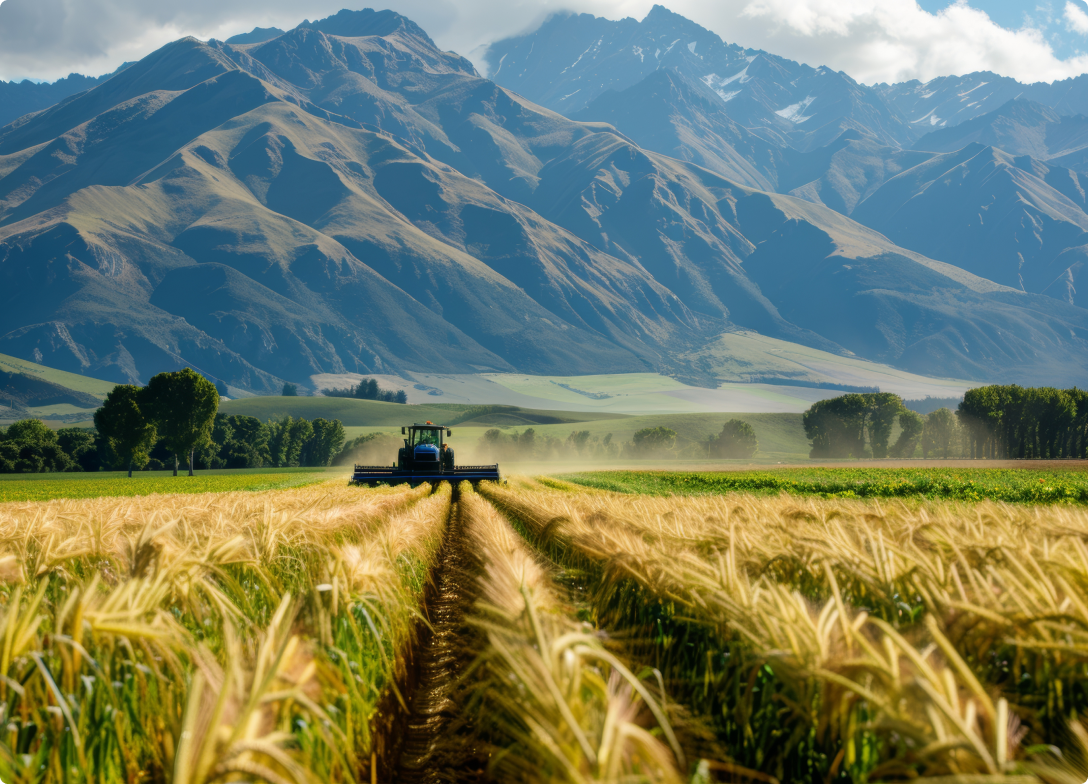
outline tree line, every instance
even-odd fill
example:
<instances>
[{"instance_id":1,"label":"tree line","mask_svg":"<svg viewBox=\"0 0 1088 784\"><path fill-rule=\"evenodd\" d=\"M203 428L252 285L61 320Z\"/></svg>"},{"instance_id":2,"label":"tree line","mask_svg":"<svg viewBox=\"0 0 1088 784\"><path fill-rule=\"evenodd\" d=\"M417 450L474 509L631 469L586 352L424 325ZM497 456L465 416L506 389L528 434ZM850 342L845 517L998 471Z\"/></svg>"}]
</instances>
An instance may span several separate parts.
<instances>
[{"instance_id":1,"label":"tree line","mask_svg":"<svg viewBox=\"0 0 1088 784\"><path fill-rule=\"evenodd\" d=\"M488 429L478 440L477 449L486 459L501 460L548 460L579 459L601 461L616 459L682 458L686 459L715 458L733 459L753 457L758 449L758 441L754 430L749 423L734 418L724 424L720 433L709 437L706 441L681 440L675 430L662 426L644 428L634 432L630 441L620 442L614 439L612 432L599 437L587 430L573 431L565 439L541 433L530 427L523 431L505 432L497 428Z\"/></svg>"},{"instance_id":2,"label":"tree line","mask_svg":"<svg viewBox=\"0 0 1088 784\"><path fill-rule=\"evenodd\" d=\"M1015 385L993 385L968 390L956 413L966 436L968 456L974 458L1088 458L1088 392L1075 388L1064 390L1051 387L1022 387Z\"/></svg>"},{"instance_id":3,"label":"tree line","mask_svg":"<svg viewBox=\"0 0 1088 784\"><path fill-rule=\"evenodd\" d=\"M803 426L811 444L811 458L913 457L972 458L1088 458L1088 393L1078 389L1035 388L1012 385L992 385L968 390L955 411L943 406L923 416L906 408L898 396L888 393L843 396L815 403L803 416ZM888 444L896 422L900 433L894 444Z\"/></svg>"},{"instance_id":4,"label":"tree line","mask_svg":"<svg viewBox=\"0 0 1088 784\"><path fill-rule=\"evenodd\" d=\"M318 466L329 466L342 449L346 433L340 420L279 418L264 423L251 416L218 414L219 392L214 384L189 368L172 373L157 374L145 387L118 385L112 390L94 416L95 428L66 428L54 432L37 419L18 421L0 432L0 473L33 473L59 471L95 471L112 468L132 470L142 468L157 470L171 466L176 477L180 460L186 458L191 476L195 469Z\"/></svg>"},{"instance_id":5,"label":"tree line","mask_svg":"<svg viewBox=\"0 0 1088 784\"><path fill-rule=\"evenodd\" d=\"M382 389L374 378L368 378L360 381L358 385L341 388L330 388L322 389L322 394L328 397L341 397L404 404L408 402L406 393L402 390L397 391Z\"/></svg>"}]
</instances>

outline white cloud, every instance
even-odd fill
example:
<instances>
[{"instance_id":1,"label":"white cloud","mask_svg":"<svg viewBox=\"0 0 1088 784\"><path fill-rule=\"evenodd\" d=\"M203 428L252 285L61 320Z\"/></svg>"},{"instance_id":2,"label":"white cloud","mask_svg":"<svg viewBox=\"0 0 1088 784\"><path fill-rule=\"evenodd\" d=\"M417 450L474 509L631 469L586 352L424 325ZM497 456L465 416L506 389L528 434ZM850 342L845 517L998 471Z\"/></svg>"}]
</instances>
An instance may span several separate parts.
<instances>
[{"instance_id":1,"label":"white cloud","mask_svg":"<svg viewBox=\"0 0 1088 784\"><path fill-rule=\"evenodd\" d=\"M1088 35L1088 14L1083 8L1072 2L1067 1L1065 5L1063 16L1069 29L1083 35Z\"/></svg>"},{"instance_id":2,"label":"white cloud","mask_svg":"<svg viewBox=\"0 0 1088 784\"><path fill-rule=\"evenodd\" d=\"M963 0L935 14L922 10L914 0L668 0L668 6L734 43L766 50L813 65L826 65L869 83L989 70L1025 81L1051 81L1088 72L1088 55L1059 59L1045 36L1040 15L1016 31L1003 28ZM0 78L27 77L54 79L73 71L90 74L104 73L182 35L223 38L259 26L293 27L305 17L313 19L334 13L342 7L387 6L371 0L150 0L3 0L0 4ZM651 8L652 0L393 0L388 6L416 20L444 48L454 50L478 60L488 42L526 30L554 11L575 10L616 19L629 15L641 19ZM1069 29L1088 36L1088 11L1080 1L1067 0L1062 18Z\"/></svg>"},{"instance_id":3,"label":"white cloud","mask_svg":"<svg viewBox=\"0 0 1088 784\"><path fill-rule=\"evenodd\" d=\"M711 9L691 0L680 0L691 18L713 30L727 30L736 42L782 54L814 65L825 64L866 83L899 81L916 78L924 81L937 76L987 70L1028 82L1062 79L1088 71L1088 56L1058 59L1041 29L1027 26L1012 31L995 24L986 13L960 1L934 14L922 10L914 0L727 0Z\"/></svg>"}]
</instances>

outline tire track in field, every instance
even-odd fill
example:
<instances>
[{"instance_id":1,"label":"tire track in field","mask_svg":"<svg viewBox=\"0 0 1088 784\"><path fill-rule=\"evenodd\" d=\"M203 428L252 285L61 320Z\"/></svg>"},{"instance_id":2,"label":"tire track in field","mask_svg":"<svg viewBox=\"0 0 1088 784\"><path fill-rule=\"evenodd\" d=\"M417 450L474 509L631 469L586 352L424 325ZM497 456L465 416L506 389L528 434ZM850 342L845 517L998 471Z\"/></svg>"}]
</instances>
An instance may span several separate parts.
<instances>
[{"instance_id":1,"label":"tire track in field","mask_svg":"<svg viewBox=\"0 0 1088 784\"><path fill-rule=\"evenodd\" d=\"M465 767L467 756L456 738L460 712L452 697L458 678L472 660L472 652L466 641L465 615L477 594L476 582L471 570L472 560L464 545L463 524L455 491L446 536L436 570L436 587L433 601L428 603L427 611L430 628L424 636L419 658L419 673L416 687L408 699L409 710L398 760L392 772L392 780L409 784L435 784L452 781L470 781L479 777Z\"/></svg>"}]
</instances>

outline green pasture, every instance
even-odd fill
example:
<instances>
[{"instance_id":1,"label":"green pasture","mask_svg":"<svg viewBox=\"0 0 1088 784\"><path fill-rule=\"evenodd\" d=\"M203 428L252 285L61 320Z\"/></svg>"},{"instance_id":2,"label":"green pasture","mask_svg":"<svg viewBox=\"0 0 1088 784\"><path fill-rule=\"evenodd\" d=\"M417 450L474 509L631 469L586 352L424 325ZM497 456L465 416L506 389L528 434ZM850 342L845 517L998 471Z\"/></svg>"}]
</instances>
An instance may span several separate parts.
<instances>
[{"instance_id":1,"label":"green pasture","mask_svg":"<svg viewBox=\"0 0 1088 784\"><path fill-rule=\"evenodd\" d=\"M531 409L514 406L479 406L464 404L409 405L347 398L327 397L300 397L267 396L231 400L220 404L219 413L230 415L249 415L264 421L286 415L311 420L316 418L339 419L346 428L365 427L377 430L430 421L440 424L479 426L536 426L542 423L568 423L602 419L622 419L625 415Z\"/></svg>"},{"instance_id":2,"label":"green pasture","mask_svg":"<svg viewBox=\"0 0 1088 784\"><path fill-rule=\"evenodd\" d=\"M214 492L260 491L302 486L336 478L341 474L346 482L347 474L343 469L298 468L294 469L261 468L255 469L215 470L199 471L191 478L182 471L175 478L170 471L136 471L130 480L125 472L18 474L0 474L0 503L106 497L131 497L158 494L190 494Z\"/></svg>"},{"instance_id":3,"label":"green pasture","mask_svg":"<svg viewBox=\"0 0 1088 784\"><path fill-rule=\"evenodd\" d=\"M972 502L986 500L1017 503L1059 503L1088 504L1088 472L1080 465L1072 463L1069 470L1054 470L963 468L874 468L870 467L798 468L727 472L603 471L562 474L560 478L576 484L616 492L658 495L687 494L699 495L744 492L763 494L786 493L834 498L906 498L959 500Z\"/></svg>"},{"instance_id":4,"label":"green pasture","mask_svg":"<svg viewBox=\"0 0 1088 784\"><path fill-rule=\"evenodd\" d=\"M69 389L90 394L103 399L115 386L115 382L110 382L51 368L4 354L0 354L0 370L11 373L19 373L50 382Z\"/></svg>"}]
</instances>

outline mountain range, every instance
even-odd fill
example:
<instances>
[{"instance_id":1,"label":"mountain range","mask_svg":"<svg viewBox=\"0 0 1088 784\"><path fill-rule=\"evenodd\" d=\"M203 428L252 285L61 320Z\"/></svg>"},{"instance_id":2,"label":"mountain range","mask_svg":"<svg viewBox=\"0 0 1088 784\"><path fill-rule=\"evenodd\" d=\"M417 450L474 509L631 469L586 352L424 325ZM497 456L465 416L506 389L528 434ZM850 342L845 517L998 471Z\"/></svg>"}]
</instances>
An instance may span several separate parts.
<instances>
[{"instance_id":1,"label":"mountain range","mask_svg":"<svg viewBox=\"0 0 1088 784\"><path fill-rule=\"evenodd\" d=\"M240 390L267 393L319 373L506 372L561 374L655 371L710 382L706 351L722 333L739 329L941 377L1075 384L1088 370L1088 310L1075 287L1088 243L1083 184L1074 170L973 139L954 152L914 148L925 138L878 89L861 86L847 76L732 46L658 6L640 23L560 14L533 34L492 46L492 79L483 78L466 58L440 50L418 24L392 11L347 11L285 31L264 29L224 42L182 38L85 91L0 127L0 352L121 382L141 382L157 371L189 365Z\"/></svg>"}]
</instances>

